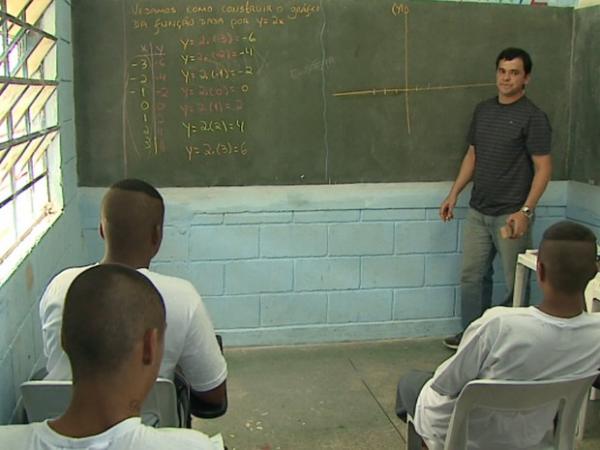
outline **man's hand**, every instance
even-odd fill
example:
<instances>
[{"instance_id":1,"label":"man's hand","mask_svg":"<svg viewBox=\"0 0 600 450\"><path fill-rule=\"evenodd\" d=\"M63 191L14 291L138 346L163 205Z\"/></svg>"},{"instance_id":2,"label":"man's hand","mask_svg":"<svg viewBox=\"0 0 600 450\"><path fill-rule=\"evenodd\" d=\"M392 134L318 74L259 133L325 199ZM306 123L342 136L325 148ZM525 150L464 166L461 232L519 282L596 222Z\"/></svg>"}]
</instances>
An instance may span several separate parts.
<instances>
[{"instance_id":1,"label":"man's hand","mask_svg":"<svg viewBox=\"0 0 600 450\"><path fill-rule=\"evenodd\" d=\"M442 203L439 209L439 213L440 217L444 222L448 222L454 218L453 211L455 206L457 202L457 197L455 196L449 195Z\"/></svg>"},{"instance_id":2,"label":"man's hand","mask_svg":"<svg viewBox=\"0 0 600 450\"><path fill-rule=\"evenodd\" d=\"M527 231L529 227L529 219L523 212L517 211L509 216L506 221L507 224L512 232L512 234L507 238L514 239L518 239L522 237Z\"/></svg>"}]
</instances>

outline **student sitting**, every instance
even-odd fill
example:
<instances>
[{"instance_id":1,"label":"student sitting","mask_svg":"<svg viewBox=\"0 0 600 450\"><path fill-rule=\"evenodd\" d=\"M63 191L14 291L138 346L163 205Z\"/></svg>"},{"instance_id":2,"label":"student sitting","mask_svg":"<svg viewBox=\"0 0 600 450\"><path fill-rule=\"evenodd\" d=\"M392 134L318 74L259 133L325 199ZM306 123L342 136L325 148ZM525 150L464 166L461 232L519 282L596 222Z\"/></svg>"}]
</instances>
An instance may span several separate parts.
<instances>
[{"instance_id":1,"label":"student sitting","mask_svg":"<svg viewBox=\"0 0 600 450\"><path fill-rule=\"evenodd\" d=\"M166 324L165 308L161 295L148 279L137 271L121 265L106 264L95 266L78 275L71 284L66 295L62 325L62 343L71 365L73 378L73 396L67 410L61 417L39 423L0 427L0 448L9 450L34 449L46 450L59 449L128 450L184 450L195 449L214 450L207 435L188 429L152 428L141 423L140 410L143 402L156 380L163 355Z\"/></svg>"},{"instance_id":2,"label":"student sitting","mask_svg":"<svg viewBox=\"0 0 600 450\"><path fill-rule=\"evenodd\" d=\"M104 239L105 251L101 263L118 263L136 269L150 279L164 298L169 324L165 339L165 351L159 374L163 378L174 379L176 365L180 368L191 387L190 408L192 414L204 417L223 415L227 408L226 380L227 366L216 339L212 324L201 298L191 283L183 279L159 274L148 269L152 259L158 252L162 239L164 212L163 199L155 188L141 180L127 179L113 184L103 198L101 209L100 235ZM47 286L40 303L40 314L43 333L44 350L47 357L47 380L71 380L70 366L60 344L60 329L65 293L75 277L90 266L66 269L56 276Z\"/></svg>"},{"instance_id":3,"label":"student sitting","mask_svg":"<svg viewBox=\"0 0 600 450\"><path fill-rule=\"evenodd\" d=\"M440 365L433 375L429 373L413 372L402 378L398 384L396 414L405 421L407 412L414 418L416 430L430 449L442 449L457 397L468 382L477 379L528 381L560 379L596 373L600 364L600 317L584 311L584 291L587 284L596 274L596 238L589 229L579 224L563 221L548 228L544 234L538 253L537 272L538 283L543 293L541 305L524 308L497 307L490 309L468 327L455 355ZM483 412L469 419L469 449L520 449L538 445L552 429L555 410L548 408L518 415L495 412Z\"/></svg>"}]
</instances>

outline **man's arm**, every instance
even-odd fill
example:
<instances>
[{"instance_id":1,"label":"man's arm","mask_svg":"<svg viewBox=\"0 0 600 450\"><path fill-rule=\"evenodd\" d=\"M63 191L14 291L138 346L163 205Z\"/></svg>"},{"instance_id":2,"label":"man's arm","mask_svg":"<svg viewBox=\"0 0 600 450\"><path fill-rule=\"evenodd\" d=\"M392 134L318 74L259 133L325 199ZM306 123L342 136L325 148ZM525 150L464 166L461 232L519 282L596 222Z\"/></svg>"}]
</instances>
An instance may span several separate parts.
<instances>
[{"instance_id":1,"label":"man's arm","mask_svg":"<svg viewBox=\"0 0 600 450\"><path fill-rule=\"evenodd\" d=\"M544 192L551 177L552 169L552 161L549 153L544 155L532 155L535 171L530 190L524 205L533 211ZM526 233L530 224L530 219L519 210L508 217L507 222L512 230L511 238L516 238L520 237Z\"/></svg>"},{"instance_id":2,"label":"man's arm","mask_svg":"<svg viewBox=\"0 0 600 450\"><path fill-rule=\"evenodd\" d=\"M469 145L465 157L464 157L457 177L448 195L441 205L439 211L440 218L445 222L453 219L453 210L456 204L459 195L467 184L470 182L473 177L475 166L475 162L476 158L474 145Z\"/></svg>"}]
</instances>

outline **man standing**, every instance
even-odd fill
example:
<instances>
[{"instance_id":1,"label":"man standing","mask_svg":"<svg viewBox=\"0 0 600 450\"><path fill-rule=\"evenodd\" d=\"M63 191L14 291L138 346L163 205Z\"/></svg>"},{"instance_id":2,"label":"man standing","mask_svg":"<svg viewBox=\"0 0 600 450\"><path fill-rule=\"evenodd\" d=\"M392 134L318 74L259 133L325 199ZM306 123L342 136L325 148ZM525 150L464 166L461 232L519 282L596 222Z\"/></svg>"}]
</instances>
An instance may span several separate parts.
<instances>
[{"instance_id":1,"label":"man standing","mask_svg":"<svg viewBox=\"0 0 600 450\"><path fill-rule=\"evenodd\" d=\"M443 448L453 410L460 393L470 381L479 379L521 381L552 380L591 375L597 372L600 365L600 315L585 312L584 291L588 283L597 274L596 257L596 238L593 232L581 224L563 221L550 226L544 233L538 255L536 272L543 299L539 305L522 308L497 307L489 309L468 327L456 353L438 367L434 374L422 372L411 372L397 383L396 414L405 421L407 412L414 418L415 428L430 449ZM526 412L480 410L469 418L469 449L508 449L537 448L547 434L553 430L556 408L552 405L547 408Z\"/></svg>"},{"instance_id":2,"label":"man standing","mask_svg":"<svg viewBox=\"0 0 600 450\"><path fill-rule=\"evenodd\" d=\"M462 330L491 306L493 261L497 252L500 256L508 292L504 305L512 303L512 292L517 255L531 247L531 227L535 208L551 177L552 167L550 154L551 140L551 128L547 116L525 96L525 88L530 80L532 64L529 53L517 48L506 48L496 58L496 81L498 95L477 105L475 109L468 134L468 148L457 177L448 195L440 206L439 213L443 221L453 220L453 211L460 193L471 179L473 184L469 210L466 217L464 233L463 263L461 277ZM456 349L462 337L462 332L443 341L448 348ZM503 227L507 232L504 238L500 233Z\"/></svg>"},{"instance_id":3,"label":"man standing","mask_svg":"<svg viewBox=\"0 0 600 450\"><path fill-rule=\"evenodd\" d=\"M212 324L201 298L191 283L185 280L156 273L148 269L152 259L157 253L161 245L164 214L163 199L156 189L144 181L128 178L112 185L102 200L100 234L105 244L105 252L101 264L121 264L138 270L154 284L164 299L168 322L165 339L165 350L159 376L173 380L178 365L191 388L190 409L192 414L202 417L215 417L225 413L227 406L226 382L227 366L219 347ZM40 302L40 315L43 333L44 350L48 359L46 380L71 380L71 369L67 358L61 346L61 324L66 292L76 276L86 270L88 266L67 269L56 276L47 287Z\"/></svg>"}]
</instances>

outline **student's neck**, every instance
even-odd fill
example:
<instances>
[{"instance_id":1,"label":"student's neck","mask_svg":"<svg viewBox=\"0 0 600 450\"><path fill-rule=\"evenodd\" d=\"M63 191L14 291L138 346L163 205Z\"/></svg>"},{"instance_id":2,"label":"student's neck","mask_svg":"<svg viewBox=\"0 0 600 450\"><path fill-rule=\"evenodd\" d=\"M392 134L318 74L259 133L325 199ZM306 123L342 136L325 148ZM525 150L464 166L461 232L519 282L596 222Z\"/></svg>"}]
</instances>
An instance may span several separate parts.
<instances>
[{"instance_id":1,"label":"student's neck","mask_svg":"<svg viewBox=\"0 0 600 450\"><path fill-rule=\"evenodd\" d=\"M580 315L584 310L584 303L583 294L579 296L575 299L573 294L554 293L544 294L544 298L538 306L539 309L546 314L561 318L571 318Z\"/></svg>"},{"instance_id":2,"label":"student's neck","mask_svg":"<svg viewBox=\"0 0 600 450\"><path fill-rule=\"evenodd\" d=\"M127 391L122 388L115 390L115 385L110 383L103 389L96 383L88 385L82 383L75 386L71 402L66 412L60 417L48 422L49 426L58 433L64 436L79 438L96 435L102 433L128 418L139 416L141 408L141 401L132 400Z\"/></svg>"},{"instance_id":3,"label":"student's neck","mask_svg":"<svg viewBox=\"0 0 600 450\"><path fill-rule=\"evenodd\" d=\"M102 264L118 264L125 265L132 268L136 269L145 268L149 268L151 258L145 256L139 255L132 255L119 253L106 250L104 255L101 261Z\"/></svg>"}]
</instances>

